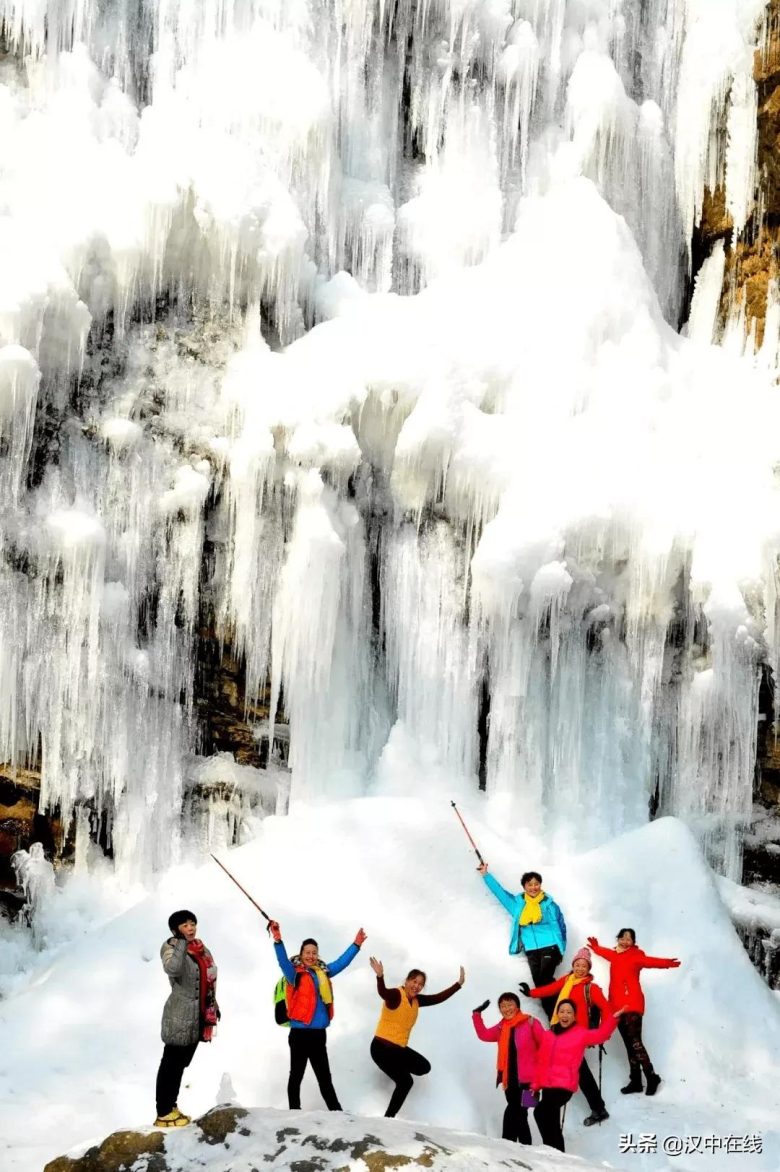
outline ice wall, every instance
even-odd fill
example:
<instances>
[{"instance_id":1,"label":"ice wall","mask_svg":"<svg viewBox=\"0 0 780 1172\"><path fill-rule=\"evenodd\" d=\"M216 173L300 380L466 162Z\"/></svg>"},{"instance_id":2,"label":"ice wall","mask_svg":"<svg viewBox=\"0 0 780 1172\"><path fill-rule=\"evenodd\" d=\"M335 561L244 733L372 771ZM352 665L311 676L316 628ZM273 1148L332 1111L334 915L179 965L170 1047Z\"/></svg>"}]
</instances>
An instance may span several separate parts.
<instances>
[{"instance_id":1,"label":"ice wall","mask_svg":"<svg viewBox=\"0 0 780 1172\"><path fill-rule=\"evenodd\" d=\"M738 874L740 825L749 812L760 665L773 658L777 526L775 336L756 358L739 342L712 347L713 296L703 279L687 340L677 336L691 236L706 183L723 182L737 233L746 225L755 192L751 52L762 34L758 0L351 0L158 0L0 1L0 580L0 760L42 762L42 803L107 817L118 863L128 871L177 856L185 763L198 746L192 683L205 591L219 632L245 660L249 698L271 685L272 715L290 719L293 797L333 797L373 783L486 785L496 818L527 821L566 847L588 844L647 818L648 804L682 814L702 833L718 866Z\"/></svg>"}]
</instances>

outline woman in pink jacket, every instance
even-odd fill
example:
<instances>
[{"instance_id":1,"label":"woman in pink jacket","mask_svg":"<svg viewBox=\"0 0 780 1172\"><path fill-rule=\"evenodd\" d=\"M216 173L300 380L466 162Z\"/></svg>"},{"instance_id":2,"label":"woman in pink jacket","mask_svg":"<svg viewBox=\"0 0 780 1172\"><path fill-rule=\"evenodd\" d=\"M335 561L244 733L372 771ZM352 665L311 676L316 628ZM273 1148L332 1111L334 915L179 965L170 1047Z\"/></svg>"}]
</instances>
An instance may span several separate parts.
<instances>
[{"instance_id":1,"label":"woman in pink jacket","mask_svg":"<svg viewBox=\"0 0 780 1172\"><path fill-rule=\"evenodd\" d=\"M541 1094L540 1104L535 1110L535 1118L544 1144L565 1152L561 1123L561 1110L578 1088L579 1072L586 1048L605 1042L615 1030L624 1007L604 1019L597 1029L588 1029L576 1024L576 1007L570 999L558 1001L557 1009L558 1023L545 1032L538 1053L532 1083L533 1091Z\"/></svg>"},{"instance_id":2,"label":"woman in pink jacket","mask_svg":"<svg viewBox=\"0 0 780 1172\"><path fill-rule=\"evenodd\" d=\"M498 1042L496 1086L503 1086L507 1104L503 1119L502 1138L527 1145L532 1143L528 1117L528 1104L523 1102L524 1091L528 1095L535 1068L537 1053L545 1034L544 1028L538 1020L521 1011L519 998L512 992L500 994L498 1005L502 1020L492 1027L486 1027L481 1014L491 1002L487 1001L473 1011L472 1020L477 1035L483 1042Z\"/></svg>"}]
</instances>

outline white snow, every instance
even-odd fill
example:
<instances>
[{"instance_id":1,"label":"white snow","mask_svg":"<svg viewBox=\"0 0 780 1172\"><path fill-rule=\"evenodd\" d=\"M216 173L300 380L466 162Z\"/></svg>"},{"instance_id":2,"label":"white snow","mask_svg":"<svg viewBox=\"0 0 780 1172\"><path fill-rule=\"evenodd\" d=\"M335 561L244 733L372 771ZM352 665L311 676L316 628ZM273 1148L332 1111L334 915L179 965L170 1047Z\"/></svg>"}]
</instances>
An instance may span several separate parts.
<instances>
[{"instance_id":1,"label":"white snow","mask_svg":"<svg viewBox=\"0 0 780 1172\"><path fill-rule=\"evenodd\" d=\"M379 1006L367 954L382 958L389 982L400 981L412 964L426 968L430 991L449 986L464 963L467 983L449 1002L421 1013L411 1042L433 1062L431 1076L417 1080L401 1118L499 1136L504 1097L494 1089L495 1050L475 1039L470 1010L489 996L491 1021L499 994L528 976L526 961L507 956L510 920L476 874L474 857L447 801L378 795L335 804L298 807L289 817L265 819L256 840L221 857L258 902L280 920L290 952L304 935L315 934L325 958L339 955L362 924L369 937L358 959L335 982L335 1019L328 1036L334 1082L347 1111L381 1117L391 1089L367 1054ZM37 1172L47 1158L120 1129L152 1122L154 1077L160 1052L159 1019L168 986L157 955L173 908L192 907L219 967L219 997L224 1016L214 1043L196 1053L180 1102L198 1115L216 1103L227 1078L242 1106L284 1108L288 1053L286 1033L273 1022L272 991L278 973L261 917L209 859L169 870L151 893L108 921L87 899L78 918L68 923L69 943L43 952L23 988L13 984L0 1006L3 1052L0 1062L0 1131L5 1172ZM777 1002L749 963L691 834L678 820L664 819L586 854L552 858L544 843L526 830L493 832L485 824L485 799L459 795L459 806L497 878L514 890L525 866L539 867L547 889L562 905L569 927L568 958L591 933L609 944L620 927L632 926L649 954L681 957L680 970L645 971L645 1040L663 1082L656 1098L619 1096L628 1065L618 1036L608 1043L603 1075L610 1120L597 1130L581 1127L587 1107L579 1095L568 1108L565 1128L569 1153L620 1168L690 1172L702 1168L702 1155L619 1154L619 1135L696 1136L761 1134L764 1155L741 1156L737 1166L775 1172L779 1094L774 1076L780 1032ZM50 930L57 931L72 904L68 886L47 904ZM735 1157L723 1151L706 1156L707 1169L733 1169ZM318 1094L309 1074L304 1082L303 1107L319 1109ZM595 978L607 988L607 965L595 958Z\"/></svg>"},{"instance_id":2,"label":"white snow","mask_svg":"<svg viewBox=\"0 0 780 1172\"><path fill-rule=\"evenodd\" d=\"M434 1172L501 1172L518 1168L523 1172L592 1172L604 1166L548 1150L535 1153L529 1160L528 1151L506 1142L443 1128L356 1116L346 1112L335 1116L323 1111L292 1112L269 1109L252 1111L238 1119L234 1130L227 1136L227 1144L207 1142L197 1127L165 1135L165 1161L171 1172L186 1172L194 1166L216 1172L224 1172L228 1160L231 1172L254 1172L260 1167L275 1170L312 1167L322 1172L344 1172L344 1168L361 1172L372 1166L387 1167L427 1168ZM84 1154L80 1145L75 1154Z\"/></svg>"}]
</instances>

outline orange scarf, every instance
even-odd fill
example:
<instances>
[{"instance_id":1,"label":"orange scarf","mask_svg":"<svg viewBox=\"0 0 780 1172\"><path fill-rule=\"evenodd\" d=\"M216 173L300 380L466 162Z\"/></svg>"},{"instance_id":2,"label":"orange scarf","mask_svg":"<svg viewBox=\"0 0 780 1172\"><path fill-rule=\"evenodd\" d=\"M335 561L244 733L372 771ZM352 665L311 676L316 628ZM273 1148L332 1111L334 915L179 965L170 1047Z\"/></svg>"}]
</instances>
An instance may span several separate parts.
<instances>
[{"instance_id":1,"label":"orange scarf","mask_svg":"<svg viewBox=\"0 0 780 1172\"><path fill-rule=\"evenodd\" d=\"M509 1060L510 1038L512 1030L530 1019L528 1015L519 1010L511 1019L503 1019L501 1023L501 1030L498 1041L497 1073L498 1071L497 1084L500 1080L502 1087L506 1090L508 1086L509 1076Z\"/></svg>"}]
</instances>

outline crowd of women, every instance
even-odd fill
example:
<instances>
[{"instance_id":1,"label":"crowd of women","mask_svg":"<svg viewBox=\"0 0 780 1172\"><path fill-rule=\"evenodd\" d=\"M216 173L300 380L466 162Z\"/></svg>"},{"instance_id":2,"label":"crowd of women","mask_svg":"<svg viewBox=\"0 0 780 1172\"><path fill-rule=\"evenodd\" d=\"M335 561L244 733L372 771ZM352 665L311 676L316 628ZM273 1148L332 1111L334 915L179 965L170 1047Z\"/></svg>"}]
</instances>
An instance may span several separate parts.
<instances>
[{"instance_id":1,"label":"crowd of women","mask_svg":"<svg viewBox=\"0 0 780 1172\"><path fill-rule=\"evenodd\" d=\"M501 1137L524 1144L532 1143L528 1114L532 1110L543 1143L564 1151L562 1116L569 1098L580 1088L590 1108L585 1127L610 1118L601 1091L584 1055L588 1047L602 1046L618 1028L628 1053L629 1079L621 1093L654 1095L660 1083L641 1037L645 1004L640 982L641 969L679 967L679 959L647 956L637 945L634 929L620 928L614 949L603 947L594 936L575 953L569 973L555 978L566 949L566 924L558 904L543 891L540 873L525 872L517 895L503 889L483 862L478 869L485 883L512 918L509 953L525 953L534 987L522 981L518 987L524 996L539 1001L551 1025L523 1011L519 995L506 991L498 997L499 1022L488 1027L481 1016L491 1002L485 1001L472 1012L477 1038L497 1046L496 1086L503 1089L506 1101ZM198 937L195 914L183 909L169 917L171 936L162 946L161 959L172 988L162 1018L163 1054L156 1080L157 1127L181 1127L192 1121L176 1105L182 1078L200 1042L210 1040L220 1014L216 996L216 967L210 953ZM296 955L289 956L276 920L269 925L281 974L278 1020L289 1025L290 1066L287 1091L290 1109L300 1108L301 1084L309 1062L328 1110L342 1109L332 1080L327 1051L327 1031L333 1016L333 979L354 960L367 936L361 928L348 948L331 964L321 961L316 939L305 939ZM369 1053L375 1064L395 1084L385 1115L395 1117L411 1091L414 1077L429 1074L430 1062L408 1044L420 1010L446 1001L462 987L466 976L462 967L454 984L435 994L425 994L426 973L414 967L399 986L387 987L382 962L370 957L382 1006ZM591 950L610 965L610 988L606 997L591 975Z\"/></svg>"}]
</instances>

